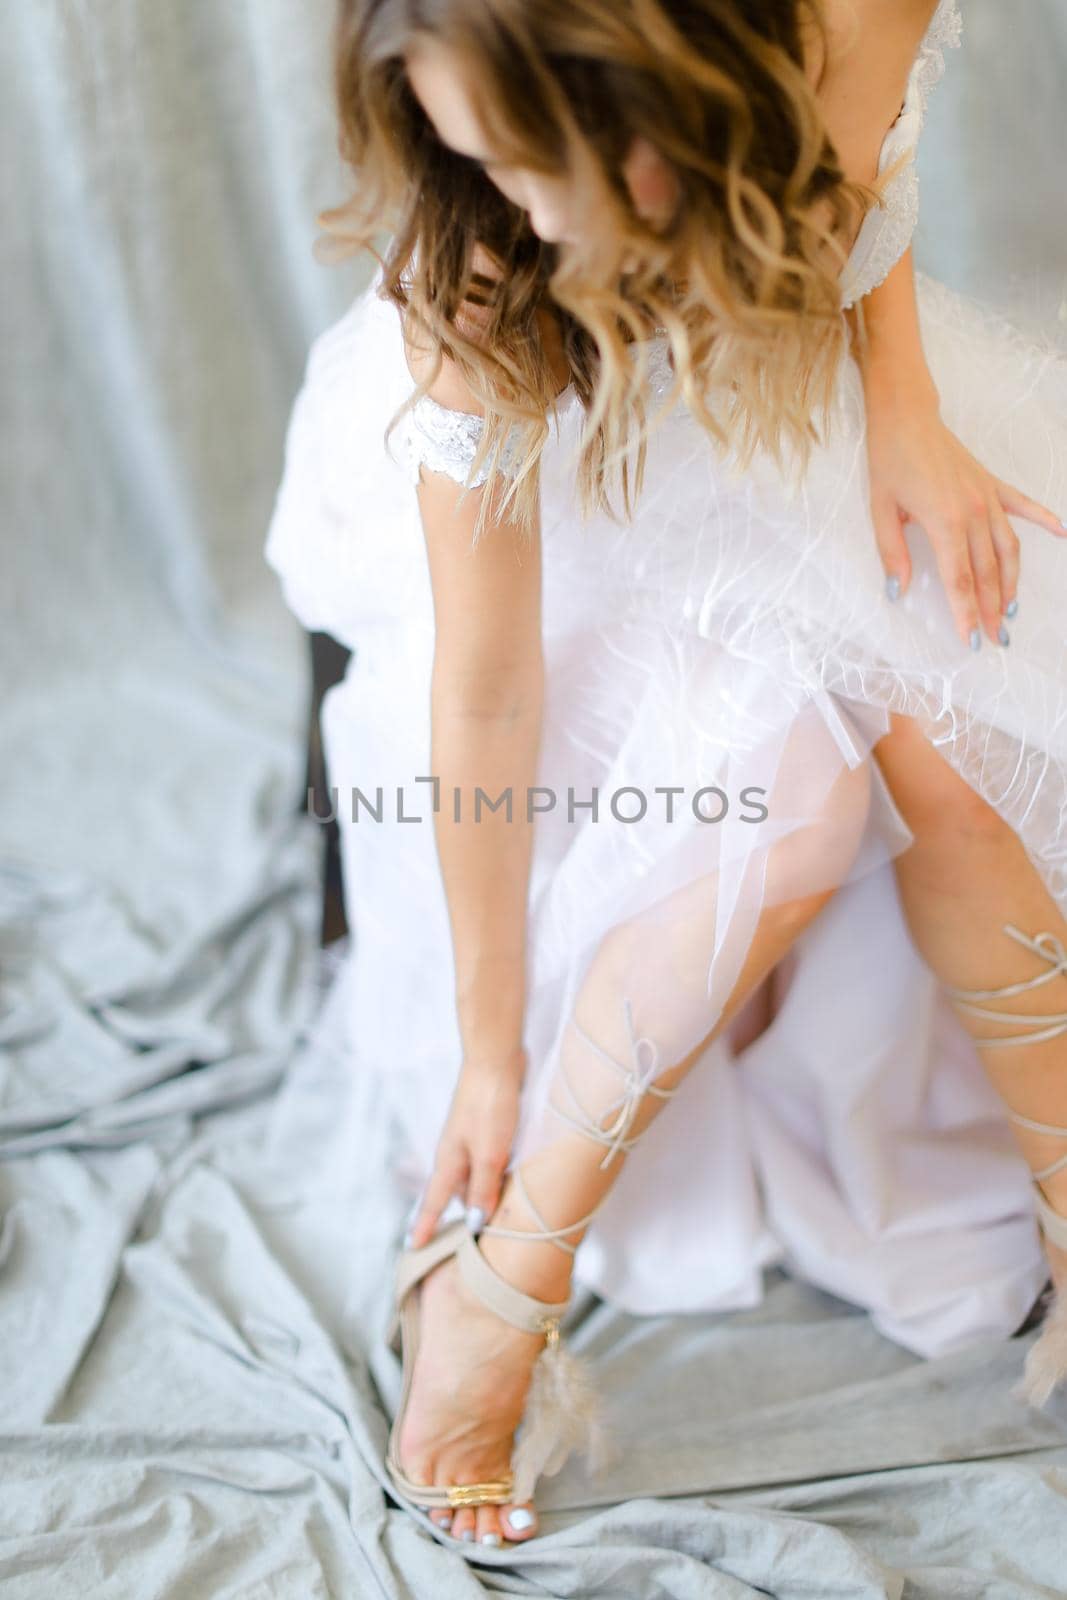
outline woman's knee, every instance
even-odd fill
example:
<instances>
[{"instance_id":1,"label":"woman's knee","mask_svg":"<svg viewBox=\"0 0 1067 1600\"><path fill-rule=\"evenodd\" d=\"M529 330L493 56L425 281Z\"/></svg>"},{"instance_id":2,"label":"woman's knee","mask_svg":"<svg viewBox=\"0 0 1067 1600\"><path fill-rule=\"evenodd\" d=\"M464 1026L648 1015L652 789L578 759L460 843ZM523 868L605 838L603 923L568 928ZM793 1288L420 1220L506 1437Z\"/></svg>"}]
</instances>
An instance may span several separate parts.
<instances>
[{"instance_id":1,"label":"woman's knee","mask_svg":"<svg viewBox=\"0 0 1067 1600\"><path fill-rule=\"evenodd\" d=\"M957 853L964 845L994 840L1009 828L997 811L965 780L929 740L914 719L893 716L891 732L874 747L874 754L894 799L917 840Z\"/></svg>"},{"instance_id":2,"label":"woman's knee","mask_svg":"<svg viewBox=\"0 0 1067 1600\"><path fill-rule=\"evenodd\" d=\"M820 798L799 780L782 788L782 815L792 814L803 819L799 825L768 848L759 891L760 915L778 930L800 932L828 902L849 873L867 824L873 778L868 761L853 769L843 766L827 792ZM642 993L670 995L672 1006L681 1008L689 996L698 1007L706 1009L707 974L720 923L719 874L714 871L692 881L634 917L605 930L589 975L594 989L633 988L638 972ZM767 821L774 824L774 809Z\"/></svg>"}]
</instances>

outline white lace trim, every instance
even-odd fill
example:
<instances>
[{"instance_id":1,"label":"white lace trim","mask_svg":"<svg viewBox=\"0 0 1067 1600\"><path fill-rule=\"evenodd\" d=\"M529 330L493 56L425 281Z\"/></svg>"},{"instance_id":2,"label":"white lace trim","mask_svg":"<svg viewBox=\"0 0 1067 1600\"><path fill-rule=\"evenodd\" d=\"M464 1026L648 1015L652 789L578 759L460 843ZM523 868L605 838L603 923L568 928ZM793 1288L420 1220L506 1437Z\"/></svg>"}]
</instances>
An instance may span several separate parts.
<instances>
[{"instance_id":1,"label":"white lace trim","mask_svg":"<svg viewBox=\"0 0 1067 1600\"><path fill-rule=\"evenodd\" d=\"M447 407L425 395L408 411L397 426L398 459L411 483L418 485L421 468L443 473L464 486L477 487L485 483L490 475L489 463L483 463L472 477L471 468L484 432L484 418ZM663 331L647 341L646 372L649 390L656 398L663 399L674 383L674 374L666 335ZM522 461L522 430L517 423L511 430L502 453L501 471L508 479L516 477ZM574 402L573 386L569 385L557 399L557 408Z\"/></svg>"},{"instance_id":2,"label":"white lace trim","mask_svg":"<svg viewBox=\"0 0 1067 1600\"><path fill-rule=\"evenodd\" d=\"M930 95L945 71L944 49L961 44L962 18L957 0L940 0L922 41L909 78L904 107L884 140L878 166L882 173L905 152L910 159L882 191L882 205L866 215L841 278L843 307L848 307L880 285L906 251L917 226L919 213L919 179L914 160Z\"/></svg>"},{"instance_id":3,"label":"white lace trim","mask_svg":"<svg viewBox=\"0 0 1067 1600\"><path fill-rule=\"evenodd\" d=\"M475 488L485 483L490 475L490 462L484 462L472 477L471 469L484 432L484 417L446 407L425 395L405 414L397 428L402 462L410 481L417 485L421 468L445 474L461 485ZM521 429L517 423L508 436L502 455L500 470L505 477L515 478L521 463Z\"/></svg>"},{"instance_id":4,"label":"white lace trim","mask_svg":"<svg viewBox=\"0 0 1067 1600\"><path fill-rule=\"evenodd\" d=\"M914 89L920 115L924 115L932 89L939 82L945 71L944 48L960 46L962 35L962 17L958 0L940 0L920 47L919 54L913 69Z\"/></svg>"}]
</instances>

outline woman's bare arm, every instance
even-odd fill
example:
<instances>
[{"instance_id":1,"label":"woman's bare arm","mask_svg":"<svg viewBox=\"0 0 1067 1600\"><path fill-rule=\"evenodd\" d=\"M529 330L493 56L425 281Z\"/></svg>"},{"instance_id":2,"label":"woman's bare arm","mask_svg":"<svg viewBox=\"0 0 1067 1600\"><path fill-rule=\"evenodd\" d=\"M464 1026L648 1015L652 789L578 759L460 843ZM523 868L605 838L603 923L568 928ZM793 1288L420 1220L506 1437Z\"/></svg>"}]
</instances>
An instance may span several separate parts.
<instances>
[{"instance_id":1,"label":"woman's bare arm","mask_svg":"<svg viewBox=\"0 0 1067 1600\"><path fill-rule=\"evenodd\" d=\"M524 1007L525 932L532 829L526 818L526 793L536 782L543 700L540 593L541 565L539 529L525 541L508 518L492 516L476 548L471 545L483 487L463 496L459 485L442 473L424 473L418 492L433 592L436 636L431 690L432 770L440 782L441 805L435 817L436 839L452 927L457 1013L466 1059L509 1059L521 1046ZM493 802L510 792L512 806L474 808L477 787ZM453 804L459 791L459 821Z\"/></svg>"},{"instance_id":2,"label":"woman's bare arm","mask_svg":"<svg viewBox=\"0 0 1067 1600\"><path fill-rule=\"evenodd\" d=\"M500 492L491 484L464 492L450 476L423 469L418 493L433 596L436 634L431 687L431 770L439 780L440 806L435 815L435 837L452 933L456 1004L463 1058L450 1112L410 1238L416 1246L428 1241L448 1200L456 1193L488 1216L496 1205L514 1134L525 1067L523 1032L526 997L526 940L533 825L527 818L527 794L536 782L542 727L544 680L541 625L541 550L539 525L524 536L507 514L491 513L475 548L474 531L483 496ZM484 409L455 364L445 361L429 392L432 399L457 411L480 414ZM409 348L408 358L414 377L423 378L427 353ZM488 797L475 812L476 789Z\"/></svg>"},{"instance_id":3,"label":"woman's bare arm","mask_svg":"<svg viewBox=\"0 0 1067 1600\"><path fill-rule=\"evenodd\" d=\"M917 50L936 7L936 0L830 0L828 7L829 55L819 97L827 129L845 173L856 182L874 182L885 136L900 107ZM900 395L904 390L936 403L936 393L922 350L911 247L882 284L863 299L863 313L868 343L862 351L856 340L856 356L862 355L863 375L876 393ZM854 333L858 332L855 309L846 313Z\"/></svg>"},{"instance_id":4,"label":"woman's bare arm","mask_svg":"<svg viewBox=\"0 0 1067 1600\"><path fill-rule=\"evenodd\" d=\"M912 565L903 527L912 522L920 526L933 549L961 643L981 647L981 624L989 640L1006 645L1011 639L1002 617L1012 615L1019 576L1020 544L1008 515L1026 517L1055 534L1064 532L1058 518L1018 488L996 477L971 455L942 419L938 392L923 351L912 250L908 249L883 282L861 301L865 342L853 339L864 382L872 519L891 599L907 591ZM936 7L933 0L831 0L831 45L825 87L820 92L827 128L846 174L857 181L872 182L887 129L896 116L918 48ZM848 316L856 335L856 312Z\"/></svg>"},{"instance_id":5,"label":"woman's bare arm","mask_svg":"<svg viewBox=\"0 0 1067 1600\"><path fill-rule=\"evenodd\" d=\"M870 400L880 404L937 406L937 391L926 361L922 343L916 294L913 250L910 245L882 284L865 296L862 303L866 341L861 342L858 336L857 314L854 308L846 314L853 330L855 353L863 374L865 390Z\"/></svg>"}]
</instances>

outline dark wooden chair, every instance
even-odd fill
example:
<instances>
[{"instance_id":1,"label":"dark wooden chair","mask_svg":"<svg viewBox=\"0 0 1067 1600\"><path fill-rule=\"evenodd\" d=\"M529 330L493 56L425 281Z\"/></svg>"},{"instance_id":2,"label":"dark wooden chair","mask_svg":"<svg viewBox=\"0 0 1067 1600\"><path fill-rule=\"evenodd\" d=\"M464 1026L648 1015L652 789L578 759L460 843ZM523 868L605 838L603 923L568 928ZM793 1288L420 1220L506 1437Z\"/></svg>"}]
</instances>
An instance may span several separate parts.
<instances>
[{"instance_id":1,"label":"dark wooden chair","mask_svg":"<svg viewBox=\"0 0 1067 1600\"><path fill-rule=\"evenodd\" d=\"M314 807L316 815L325 818L331 809L321 737L320 714L323 697L328 689L342 678L351 652L326 633L312 633L310 637L312 660L312 693L309 719L306 779L303 804ZM335 819L323 825L325 857L324 867L321 942L325 947L346 935L347 925L344 910L339 828Z\"/></svg>"}]
</instances>

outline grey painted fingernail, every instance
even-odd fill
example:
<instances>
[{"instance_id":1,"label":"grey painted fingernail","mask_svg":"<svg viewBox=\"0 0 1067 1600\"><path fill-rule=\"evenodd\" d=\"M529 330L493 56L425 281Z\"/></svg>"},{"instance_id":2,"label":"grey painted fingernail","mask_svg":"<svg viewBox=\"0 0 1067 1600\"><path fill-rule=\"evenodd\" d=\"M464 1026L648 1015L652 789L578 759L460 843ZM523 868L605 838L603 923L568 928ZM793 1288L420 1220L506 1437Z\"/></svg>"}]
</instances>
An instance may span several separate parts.
<instances>
[{"instance_id":1,"label":"grey painted fingernail","mask_svg":"<svg viewBox=\"0 0 1067 1600\"><path fill-rule=\"evenodd\" d=\"M405 1232L403 1238L403 1244L405 1248L410 1248L413 1242L413 1228L408 1228Z\"/></svg>"},{"instance_id":2,"label":"grey painted fingernail","mask_svg":"<svg viewBox=\"0 0 1067 1600\"><path fill-rule=\"evenodd\" d=\"M518 1531L524 1530L533 1526L536 1520L532 1512L525 1508L518 1508L507 1514L507 1521L512 1528Z\"/></svg>"},{"instance_id":3,"label":"grey painted fingernail","mask_svg":"<svg viewBox=\"0 0 1067 1600\"><path fill-rule=\"evenodd\" d=\"M475 1537L473 1528L467 1527L462 1530L458 1537L462 1542L473 1542Z\"/></svg>"},{"instance_id":4,"label":"grey painted fingernail","mask_svg":"<svg viewBox=\"0 0 1067 1600\"><path fill-rule=\"evenodd\" d=\"M480 1541L484 1546L500 1547L502 1544L502 1536L496 1532L491 1531L484 1533L481 1537Z\"/></svg>"},{"instance_id":5,"label":"grey painted fingernail","mask_svg":"<svg viewBox=\"0 0 1067 1600\"><path fill-rule=\"evenodd\" d=\"M1007 646L1010 642L1010 635L1005 625L1001 623L998 630L998 640L1002 646Z\"/></svg>"},{"instance_id":6,"label":"grey painted fingernail","mask_svg":"<svg viewBox=\"0 0 1067 1600\"><path fill-rule=\"evenodd\" d=\"M1008 605L1005 610L1005 616L1010 619L1016 615L1018 608L1018 599L1014 598Z\"/></svg>"},{"instance_id":7,"label":"grey painted fingernail","mask_svg":"<svg viewBox=\"0 0 1067 1600\"><path fill-rule=\"evenodd\" d=\"M447 1515L435 1519L436 1525L446 1531L450 1529L452 1525L452 1515Z\"/></svg>"},{"instance_id":8,"label":"grey painted fingernail","mask_svg":"<svg viewBox=\"0 0 1067 1600\"><path fill-rule=\"evenodd\" d=\"M969 638L970 648L975 651L979 650L982 644L980 629L976 627L972 629Z\"/></svg>"},{"instance_id":9,"label":"grey painted fingernail","mask_svg":"<svg viewBox=\"0 0 1067 1600\"><path fill-rule=\"evenodd\" d=\"M486 1220L486 1213L483 1208L476 1206L467 1207L465 1220L468 1228L472 1233L477 1233L484 1227Z\"/></svg>"},{"instance_id":10,"label":"grey painted fingernail","mask_svg":"<svg viewBox=\"0 0 1067 1600\"><path fill-rule=\"evenodd\" d=\"M890 575L886 581L886 591L888 598L891 602L895 601L899 598L901 585L900 578L896 575Z\"/></svg>"}]
</instances>

